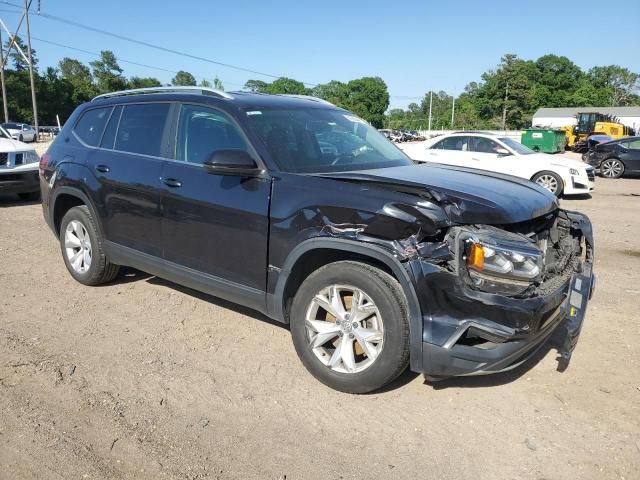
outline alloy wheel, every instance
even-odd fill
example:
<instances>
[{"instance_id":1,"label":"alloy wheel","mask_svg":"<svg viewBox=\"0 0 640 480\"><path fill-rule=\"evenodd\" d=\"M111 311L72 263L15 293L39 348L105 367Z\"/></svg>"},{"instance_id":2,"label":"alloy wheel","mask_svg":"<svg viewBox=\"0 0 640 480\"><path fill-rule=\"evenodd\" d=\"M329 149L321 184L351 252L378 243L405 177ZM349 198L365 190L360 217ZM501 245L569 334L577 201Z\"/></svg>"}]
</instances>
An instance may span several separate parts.
<instances>
[{"instance_id":1,"label":"alloy wheel","mask_svg":"<svg viewBox=\"0 0 640 480\"><path fill-rule=\"evenodd\" d=\"M612 178L616 178L620 176L623 172L623 167L621 163L617 160L607 160L602 163L601 168L601 174L605 177Z\"/></svg>"},{"instance_id":2,"label":"alloy wheel","mask_svg":"<svg viewBox=\"0 0 640 480\"><path fill-rule=\"evenodd\" d=\"M308 342L315 356L326 366L339 373L357 373L369 368L383 350L384 334L383 320L377 307L371 298L359 288L347 285L331 285L321 290L312 300L307 309L305 321Z\"/></svg>"},{"instance_id":3,"label":"alloy wheel","mask_svg":"<svg viewBox=\"0 0 640 480\"><path fill-rule=\"evenodd\" d=\"M68 261L75 272L83 274L89 270L92 260L92 249L91 240L88 232L82 223L76 220L73 220L67 225L64 238L65 244L65 250Z\"/></svg>"},{"instance_id":4,"label":"alloy wheel","mask_svg":"<svg viewBox=\"0 0 640 480\"><path fill-rule=\"evenodd\" d=\"M558 182L556 178L552 175L548 174L543 174L536 179L536 183L540 185L554 194L558 191Z\"/></svg>"}]
</instances>

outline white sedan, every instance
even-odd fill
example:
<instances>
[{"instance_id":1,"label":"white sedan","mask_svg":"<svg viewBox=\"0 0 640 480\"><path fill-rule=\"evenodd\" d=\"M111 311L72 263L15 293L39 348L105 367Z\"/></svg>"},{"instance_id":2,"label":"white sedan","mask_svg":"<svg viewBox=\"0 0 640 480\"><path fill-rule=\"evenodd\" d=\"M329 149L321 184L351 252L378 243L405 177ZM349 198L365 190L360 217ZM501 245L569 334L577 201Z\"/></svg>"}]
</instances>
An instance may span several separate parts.
<instances>
[{"instance_id":1,"label":"white sedan","mask_svg":"<svg viewBox=\"0 0 640 480\"><path fill-rule=\"evenodd\" d=\"M30 125L26 124L10 123L5 123L0 125L10 134L12 138L21 142L32 142L36 141L37 137L37 133L35 129Z\"/></svg>"},{"instance_id":2,"label":"white sedan","mask_svg":"<svg viewBox=\"0 0 640 480\"><path fill-rule=\"evenodd\" d=\"M421 144L406 147L399 145L411 159L418 161L425 161L486 170L515 176L532 180L558 196L567 195L587 194L595 188L595 171L592 167L579 160L575 160L559 154L554 155L537 153L508 137L485 133L470 133L460 132L437 137Z\"/></svg>"}]
</instances>

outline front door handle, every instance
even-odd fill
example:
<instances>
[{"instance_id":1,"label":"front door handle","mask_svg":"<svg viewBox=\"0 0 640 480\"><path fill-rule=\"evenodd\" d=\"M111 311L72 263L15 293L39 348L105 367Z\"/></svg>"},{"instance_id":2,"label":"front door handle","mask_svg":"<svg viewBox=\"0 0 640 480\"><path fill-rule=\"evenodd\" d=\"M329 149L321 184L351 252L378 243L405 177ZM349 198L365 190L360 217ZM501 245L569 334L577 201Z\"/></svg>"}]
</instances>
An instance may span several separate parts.
<instances>
[{"instance_id":1,"label":"front door handle","mask_svg":"<svg viewBox=\"0 0 640 480\"><path fill-rule=\"evenodd\" d=\"M110 167L106 165L102 164L96 166L96 170L99 172L103 173L107 173L110 171Z\"/></svg>"},{"instance_id":2,"label":"front door handle","mask_svg":"<svg viewBox=\"0 0 640 480\"><path fill-rule=\"evenodd\" d=\"M163 181L166 185L172 188L178 188L182 186L182 182L176 179L172 178L164 178Z\"/></svg>"}]
</instances>

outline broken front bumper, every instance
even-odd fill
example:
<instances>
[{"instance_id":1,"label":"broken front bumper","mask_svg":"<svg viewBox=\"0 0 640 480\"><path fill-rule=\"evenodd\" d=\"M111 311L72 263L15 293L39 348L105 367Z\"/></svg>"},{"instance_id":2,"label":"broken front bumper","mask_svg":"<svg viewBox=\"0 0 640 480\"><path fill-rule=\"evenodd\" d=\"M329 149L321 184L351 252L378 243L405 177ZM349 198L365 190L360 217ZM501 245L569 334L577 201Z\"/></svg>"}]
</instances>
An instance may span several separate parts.
<instances>
[{"instance_id":1,"label":"broken front bumper","mask_svg":"<svg viewBox=\"0 0 640 480\"><path fill-rule=\"evenodd\" d=\"M560 356L560 369L565 369L579 337L589 300L595 287L595 277L593 271L593 240L589 220L576 213L575 218L582 222L587 254L579 269L560 287L550 294L527 298L515 298L472 290L460 282L458 278L450 273L439 271L426 261L415 261L410 264L423 316L421 372L431 378L497 373L515 368L531 357L553 336Z\"/></svg>"}]
</instances>

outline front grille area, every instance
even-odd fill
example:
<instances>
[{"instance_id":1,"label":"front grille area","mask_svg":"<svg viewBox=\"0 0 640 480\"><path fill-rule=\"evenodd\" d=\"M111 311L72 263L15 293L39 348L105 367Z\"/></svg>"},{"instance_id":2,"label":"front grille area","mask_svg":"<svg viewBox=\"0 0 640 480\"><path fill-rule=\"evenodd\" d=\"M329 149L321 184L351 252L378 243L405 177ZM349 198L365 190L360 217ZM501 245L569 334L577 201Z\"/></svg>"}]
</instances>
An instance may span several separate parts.
<instances>
[{"instance_id":1,"label":"front grille area","mask_svg":"<svg viewBox=\"0 0 640 480\"><path fill-rule=\"evenodd\" d=\"M3 166L8 164L8 153L4 152L0 152L0 166Z\"/></svg>"}]
</instances>

